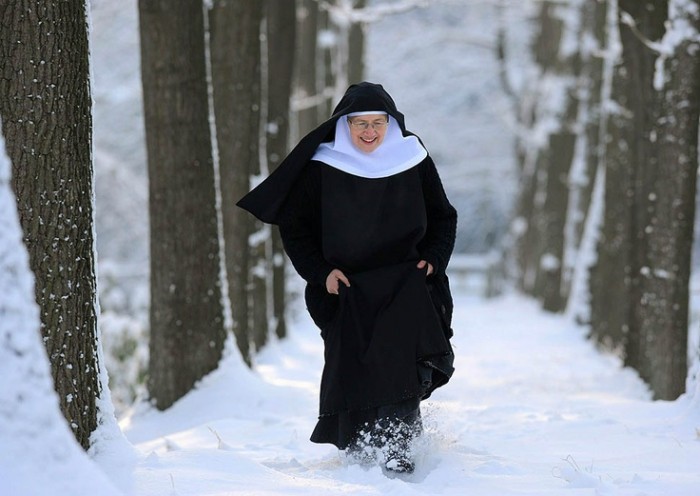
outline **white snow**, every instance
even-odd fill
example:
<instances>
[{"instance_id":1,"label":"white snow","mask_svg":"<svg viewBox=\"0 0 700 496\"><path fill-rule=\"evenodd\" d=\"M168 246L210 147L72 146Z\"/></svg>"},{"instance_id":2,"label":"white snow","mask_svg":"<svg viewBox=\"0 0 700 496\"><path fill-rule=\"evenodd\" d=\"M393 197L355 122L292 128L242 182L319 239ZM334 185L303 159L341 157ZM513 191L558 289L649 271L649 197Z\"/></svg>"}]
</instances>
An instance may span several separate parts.
<instances>
[{"instance_id":1,"label":"white snow","mask_svg":"<svg viewBox=\"0 0 700 496\"><path fill-rule=\"evenodd\" d=\"M377 466L363 467L350 462L332 446L311 444L308 438L314 426L323 353L321 338L309 318L300 312L291 324L288 340L273 343L257 357L256 373L246 370L237 357L231 357L167 412L159 412L141 404L122 419L121 426L142 456L134 474L134 494L146 496L163 494L198 495L244 494L248 495L299 494L407 495L411 494L493 496L522 495L697 495L700 490L700 444L696 430L700 427L700 411L688 395L674 402L651 402L646 387L630 369L622 369L617 358L598 353L585 339L585 329L575 326L569 318L542 314L535 302L513 294L487 301L462 291L456 295L455 328L456 371L451 382L422 404L426 433L416 446L417 470L413 475L390 478Z\"/></svg>"},{"instance_id":2,"label":"white snow","mask_svg":"<svg viewBox=\"0 0 700 496\"><path fill-rule=\"evenodd\" d=\"M119 494L101 470L88 457L76 441L59 409L58 397L54 390L47 356L40 334L39 310L34 299L34 281L29 266L28 254L23 244L15 200L10 183L11 166L4 149L4 140L0 137L0 462L0 494L9 496L30 495L52 496L97 494L106 496Z\"/></svg>"}]
</instances>

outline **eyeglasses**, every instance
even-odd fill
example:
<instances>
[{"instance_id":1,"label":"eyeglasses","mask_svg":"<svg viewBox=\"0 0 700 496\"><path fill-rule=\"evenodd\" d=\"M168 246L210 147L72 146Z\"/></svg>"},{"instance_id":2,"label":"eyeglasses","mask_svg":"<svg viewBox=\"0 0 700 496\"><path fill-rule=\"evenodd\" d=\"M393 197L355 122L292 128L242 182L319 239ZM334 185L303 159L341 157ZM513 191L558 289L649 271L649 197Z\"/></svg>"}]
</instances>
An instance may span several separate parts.
<instances>
[{"instance_id":1,"label":"eyeglasses","mask_svg":"<svg viewBox=\"0 0 700 496\"><path fill-rule=\"evenodd\" d=\"M361 131L365 131L371 127L375 130L380 130L388 126L389 122L385 120L379 121L375 121L371 123L363 120L357 120L353 121L349 121L350 125L357 130Z\"/></svg>"}]
</instances>

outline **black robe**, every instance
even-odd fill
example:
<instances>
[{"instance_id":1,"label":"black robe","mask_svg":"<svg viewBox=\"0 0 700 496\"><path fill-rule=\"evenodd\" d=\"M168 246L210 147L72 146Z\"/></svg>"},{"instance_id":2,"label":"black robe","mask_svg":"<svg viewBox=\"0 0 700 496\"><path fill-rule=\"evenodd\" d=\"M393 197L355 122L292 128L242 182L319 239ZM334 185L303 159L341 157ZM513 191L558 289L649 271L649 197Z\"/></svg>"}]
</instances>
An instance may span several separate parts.
<instances>
[{"instance_id":1,"label":"black robe","mask_svg":"<svg viewBox=\"0 0 700 496\"><path fill-rule=\"evenodd\" d=\"M321 141L332 139L335 122L340 115L363 110L385 110L397 120L406 136L403 118L381 86L364 83L350 88L331 119L305 137L275 173L238 203L264 221L278 224L286 250L295 268L308 283L305 295L309 312L321 331L325 346L325 363L321 386L319 423L311 439L316 442L330 442L341 448L346 447L358 422L372 420L382 408L392 405L416 404L450 379L453 356L449 342L452 302L445 270L453 247L457 213L448 202L431 158L405 171L382 179L358 177L309 159ZM333 268L339 268L349 277L351 287L340 286L339 295L329 295L325 289L325 277ZM426 277L426 269L420 270L415 266L421 258L433 265L436 274Z\"/></svg>"}]
</instances>

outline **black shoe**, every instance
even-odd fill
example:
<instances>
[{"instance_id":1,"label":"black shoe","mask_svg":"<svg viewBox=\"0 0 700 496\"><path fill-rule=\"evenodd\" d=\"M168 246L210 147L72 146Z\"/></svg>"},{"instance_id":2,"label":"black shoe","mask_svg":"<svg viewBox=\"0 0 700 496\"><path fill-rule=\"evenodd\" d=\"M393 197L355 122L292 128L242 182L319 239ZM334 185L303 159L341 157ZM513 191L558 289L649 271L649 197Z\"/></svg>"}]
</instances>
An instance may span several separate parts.
<instances>
[{"instance_id":1,"label":"black shoe","mask_svg":"<svg viewBox=\"0 0 700 496\"><path fill-rule=\"evenodd\" d=\"M358 438L345 449L346 456L356 462L362 465L370 465L375 463L377 459L376 449L372 445L362 438Z\"/></svg>"},{"instance_id":2,"label":"black shoe","mask_svg":"<svg viewBox=\"0 0 700 496\"><path fill-rule=\"evenodd\" d=\"M386 469L391 472L400 473L405 473L410 474L414 472L415 468L415 464L408 456L404 455L393 455L388 458L385 464Z\"/></svg>"}]
</instances>

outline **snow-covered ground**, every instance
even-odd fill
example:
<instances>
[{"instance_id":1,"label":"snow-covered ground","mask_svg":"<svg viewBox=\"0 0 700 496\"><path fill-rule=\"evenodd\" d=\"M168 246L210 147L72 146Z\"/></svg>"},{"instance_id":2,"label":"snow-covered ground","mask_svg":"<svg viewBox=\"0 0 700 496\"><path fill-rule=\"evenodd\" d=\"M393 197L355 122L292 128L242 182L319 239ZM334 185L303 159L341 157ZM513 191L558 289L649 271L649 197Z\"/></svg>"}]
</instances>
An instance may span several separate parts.
<instances>
[{"instance_id":1,"label":"snow-covered ground","mask_svg":"<svg viewBox=\"0 0 700 496\"><path fill-rule=\"evenodd\" d=\"M417 466L415 474L393 478L386 476L379 466L365 467L350 462L332 446L312 444L308 439L316 419L319 380L322 367L322 342L315 327L302 312L293 320L288 340L271 344L258 358L255 372L248 371L233 354L192 392L163 414L140 405L121 420L122 429L141 455L131 482L136 495L278 495L299 494L408 495L413 494L491 496L523 495L572 495L697 496L700 492L700 405L687 396L673 402L651 402L647 389L632 371L622 368L616 358L599 354L584 337L584 331L563 317L544 314L535 302L513 294L488 300L456 290L455 330L456 372L451 382L422 404L426 433L416 446Z\"/></svg>"},{"instance_id":2,"label":"snow-covered ground","mask_svg":"<svg viewBox=\"0 0 700 496\"><path fill-rule=\"evenodd\" d=\"M700 392L672 402L652 402L643 383L613 357L599 354L568 318L541 313L537 303L511 293L489 301L474 294L474 286L455 279L455 345L457 369L452 381L422 406L426 433L416 446L417 469L414 475L388 478L379 467L363 467L349 462L331 446L317 446L307 441L316 419L323 343L299 301L293 305L289 339L271 344L259 355L253 372L233 353L192 392L166 412L156 412L141 402L121 417L120 425L136 450L137 460L119 437L100 430L102 442L89 460L74 442L60 416L39 341L30 334L38 325L27 280L28 268L3 253L22 254L15 214L0 208L0 220L14 223L11 230L0 224L0 256L8 265L6 287L0 303L16 301L6 295L22 293L18 304L1 308L0 337L13 346L15 337L28 350L7 347L0 363L0 496L88 495L122 493L135 496L338 494L367 495L562 495L697 496L700 492ZM500 94L497 67L493 59L496 3L441 0L426 10L417 10L382 20L368 28L368 79L384 83L439 163L448 192L460 210L461 248L480 247L499 230L514 195L513 163L507 101ZM104 345L108 350L121 344L114 337L143 338L147 303L147 245L145 164L138 69L138 39L135 0L92 0L98 224ZM508 11L511 43L525 53L527 1ZM139 353L116 371L114 386L132 383L146 357ZM0 154L0 199L11 197ZM691 349L697 349L700 302L696 304ZM31 370L36 383L22 380L20 370Z\"/></svg>"},{"instance_id":3,"label":"snow-covered ground","mask_svg":"<svg viewBox=\"0 0 700 496\"><path fill-rule=\"evenodd\" d=\"M34 300L34 279L29 267L29 256L23 242L15 198L11 185L11 163L5 151L5 140L0 135L0 496L84 495L95 494L110 496L119 494L104 473L86 454L76 440L59 408L59 398L54 389L48 357L41 338L39 309ZM111 427L102 430L103 434L94 447L103 446L102 441L109 441L109 450L120 455L115 465L122 467L131 463L131 451L120 438L112 416Z\"/></svg>"}]
</instances>

